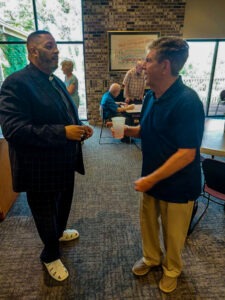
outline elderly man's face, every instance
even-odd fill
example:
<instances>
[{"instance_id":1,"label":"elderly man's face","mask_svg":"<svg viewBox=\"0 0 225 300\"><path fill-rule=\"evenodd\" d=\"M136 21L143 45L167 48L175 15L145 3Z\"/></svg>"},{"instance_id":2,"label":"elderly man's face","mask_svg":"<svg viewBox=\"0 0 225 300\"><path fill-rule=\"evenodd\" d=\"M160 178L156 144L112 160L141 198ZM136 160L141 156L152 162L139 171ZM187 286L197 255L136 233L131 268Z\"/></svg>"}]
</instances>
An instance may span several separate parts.
<instances>
[{"instance_id":1,"label":"elderly man's face","mask_svg":"<svg viewBox=\"0 0 225 300\"><path fill-rule=\"evenodd\" d=\"M136 65L136 70L137 74L141 74L141 73L143 70L143 64L140 63Z\"/></svg>"}]
</instances>

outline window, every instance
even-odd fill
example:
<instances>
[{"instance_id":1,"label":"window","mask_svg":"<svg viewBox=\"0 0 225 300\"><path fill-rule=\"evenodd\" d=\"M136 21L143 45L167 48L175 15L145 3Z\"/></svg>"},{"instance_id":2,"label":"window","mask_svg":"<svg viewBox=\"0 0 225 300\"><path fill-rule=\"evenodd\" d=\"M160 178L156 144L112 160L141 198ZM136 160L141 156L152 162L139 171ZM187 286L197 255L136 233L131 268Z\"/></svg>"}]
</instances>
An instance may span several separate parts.
<instances>
[{"instance_id":1,"label":"window","mask_svg":"<svg viewBox=\"0 0 225 300\"><path fill-rule=\"evenodd\" d=\"M203 41L196 40L194 41L188 41L190 49L189 53L189 57L181 73L183 77L184 83L193 88L198 94L203 103L206 115L207 116L224 116L225 112L225 105L222 106L221 105L217 112L217 106L219 99L219 95L222 90L225 89L225 41L209 40L211 41Z\"/></svg>"},{"instance_id":2,"label":"window","mask_svg":"<svg viewBox=\"0 0 225 300\"><path fill-rule=\"evenodd\" d=\"M224 115L225 113L225 105L221 105L217 107L219 99L219 96L222 90L225 90L225 40L224 42L220 41L218 45L218 51L217 58L215 66L214 78L212 88L211 99L210 103L209 108L210 115Z\"/></svg>"},{"instance_id":3,"label":"window","mask_svg":"<svg viewBox=\"0 0 225 300\"><path fill-rule=\"evenodd\" d=\"M79 90L80 100L79 115L81 119L87 119L86 98L84 60L84 49L83 32L81 0L57 0L53 1L39 0L3 0L0 4L0 84L10 74L24 67L28 63L26 49L25 45L28 34L35 30L41 29L50 31L56 40L59 48L59 66L55 73L59 77L64 81L64 75L61 70L60 64L63 59L72 59L75 67L74 72L79 81Z\"/></svg>"},{"instance_id":4,"label":"window","mask_svg":"<svg viewBox=\"0 0 225 300\"><path fill-rule=\"evenodd\" d=\"M211 70L212 63L215 43L213 42L189 42L189 57L184 67L183 74L183 79L186 84L191 87L196 91L197 91L203 103L205 111L207 106L207 99Z\"/></svg>"}]
</instances>

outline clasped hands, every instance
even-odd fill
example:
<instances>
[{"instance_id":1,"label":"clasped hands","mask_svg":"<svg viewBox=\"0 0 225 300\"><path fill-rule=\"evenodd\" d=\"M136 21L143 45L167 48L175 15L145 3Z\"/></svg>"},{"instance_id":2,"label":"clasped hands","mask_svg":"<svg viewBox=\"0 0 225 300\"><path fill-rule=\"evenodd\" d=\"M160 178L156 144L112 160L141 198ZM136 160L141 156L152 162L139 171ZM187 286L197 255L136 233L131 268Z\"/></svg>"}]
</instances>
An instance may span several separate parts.
<instances>
[{"instance_id":1,"label":"clasped hands","mask_svg":"<svg viewBox=\"0 0 225 300\"><path fill-rule=\"evenodd\" d=\"M93 130L90 126L84 125L67 125L66 127L65 125L66 137L67 139L72 140L82 141L87 139L91 137L93 134Z\"/></svg>"}]
</instances>

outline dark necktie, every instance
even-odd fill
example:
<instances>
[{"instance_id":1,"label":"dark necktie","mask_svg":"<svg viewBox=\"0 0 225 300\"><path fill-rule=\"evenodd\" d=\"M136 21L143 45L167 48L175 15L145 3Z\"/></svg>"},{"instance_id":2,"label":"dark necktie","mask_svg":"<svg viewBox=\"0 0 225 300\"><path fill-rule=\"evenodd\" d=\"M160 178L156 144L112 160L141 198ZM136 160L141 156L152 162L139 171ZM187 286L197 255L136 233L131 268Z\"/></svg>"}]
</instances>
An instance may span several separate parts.
<instances>
[{"instance_id":1,"label":"dark necktie","mask_svg":"<svg viewBox=\"0 0 225 300\"><path fill-rule=\"evenodd\" d=\"M73 109L72 105L67 98L60 86L59 86L54 78L54 75L50 75L49 80L51 83L54 89L57 91L65 106L68 114L73 124L77 124L77 122L74 112L73 114Z\"/></svg>"}]
</instances>

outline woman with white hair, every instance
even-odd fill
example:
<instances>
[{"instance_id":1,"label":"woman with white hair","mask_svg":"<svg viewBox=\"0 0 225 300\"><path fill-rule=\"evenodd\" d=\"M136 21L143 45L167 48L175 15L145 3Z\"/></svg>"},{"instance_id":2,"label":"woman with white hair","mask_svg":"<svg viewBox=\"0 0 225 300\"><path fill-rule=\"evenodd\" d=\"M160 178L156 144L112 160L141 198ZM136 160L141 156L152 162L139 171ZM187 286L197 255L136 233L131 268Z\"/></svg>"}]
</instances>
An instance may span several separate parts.
<instances>
[{"instance_id":1,"label":"woman with white hair","mask_svg":"<svg viewBox=\"0 0 225 300\"><path fill-rule=\"evenodd\" d=\"M78 81L77 77L73 74L74 63L70 60L63 60L61 63L63 73L65 74L65 78L64 82L69 93L74 101L76 106L77 106L77 110L79 108L80 100L80 98L78 92Z\"/></svg>"}]
</instances>

